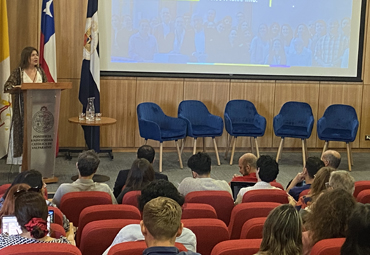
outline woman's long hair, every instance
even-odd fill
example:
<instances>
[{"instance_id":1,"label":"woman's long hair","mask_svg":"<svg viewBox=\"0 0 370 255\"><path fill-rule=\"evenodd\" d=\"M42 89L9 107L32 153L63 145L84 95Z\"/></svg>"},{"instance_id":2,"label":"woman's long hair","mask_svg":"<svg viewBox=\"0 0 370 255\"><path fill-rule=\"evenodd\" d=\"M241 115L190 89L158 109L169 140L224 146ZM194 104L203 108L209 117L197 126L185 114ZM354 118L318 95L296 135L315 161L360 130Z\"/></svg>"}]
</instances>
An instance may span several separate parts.
<instances>
[{"instance_id":1,"label":"woman's long hair","mask_svg":"<svg viewBox=\"0 0 370 255\"><path fill-rule=\"evenodd\" d=\"M152 181L154 180L154 171L152 166L149 162L149 161L143 158L139 158L141 159L136 159L133 163L130 170L126 181L125 188L127 188L131 190L140 190L143 188Z\"/></svg>"},{"instance_id":2,"label":"woman's long hair","mask_svg":"<svg viewBox=\"0 0 370 255\"><path fill-rule=\"evenodd\" d=\"M310 190L309 194L311 197L313 202L315 201L322 192L326 190L326 183L329 182L331 172L335 171L335 169L330 167L322 167L316 174L313 182L310 188Z\"/></svg>"},{"instance_id":3,"label":"woman's long hair","mask_svg":"<svg viewBox=\"0 0 370 255\"><path fill-rule=\"evenodd\" d=\"M289 204L283 204L271 211L266 220L263 229L263 236L260 248L260 254L273 255L277 254L282 255L300 255L302 252L302 222L297 210L293 206Z\"/></svg>"}]
</instances>

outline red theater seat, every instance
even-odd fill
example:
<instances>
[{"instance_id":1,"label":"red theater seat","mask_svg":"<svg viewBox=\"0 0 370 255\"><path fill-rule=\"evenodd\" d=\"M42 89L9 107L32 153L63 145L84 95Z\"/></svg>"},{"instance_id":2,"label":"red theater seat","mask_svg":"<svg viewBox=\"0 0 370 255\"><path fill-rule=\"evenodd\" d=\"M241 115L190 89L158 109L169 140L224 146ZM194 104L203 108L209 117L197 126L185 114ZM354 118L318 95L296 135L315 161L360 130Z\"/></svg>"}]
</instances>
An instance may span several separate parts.
<instances>
[{"instance_id":1,"label":"red theater seat","mask_svg":"<svg viewBox=\"0 0 370 255\"><path fill-rule=\"evenodd\" d=\"M141 194L141 191L129 191L124 195L122 200L122 204L130 205L134 206L138 208L138 196L142 195Z\"/></svg>"},{"instance_id":2,"label":"red theater seat","mask_svg":"<svg viewBox=\"0 0 370 255\"><path fill-rule=\"evenodd\" d=\"M217 214L215 210L212 206L207 204L193 203L185 203L182 207L182 219L202 218L213 218L217 219Z\"/></svg>"},{"instance_id":3,"label":"red theater seat","mask_svg":"<svg viewBox=\"0 0 370 255\"><path fill-rule=\"evenodd\" d=\"M357 196L356 200L361 203L365 204L366 203L370 203L370 189L368 190L364 190L360 192Z\"/></svg>"},{"instance_id":4,"label":"red theater seat","mask_svg":"<svg viewBox=\"0 0 370 255\"><path fill-rule=\"evenodd\" d=\"M108 255L142 255L144 250L147 248L145 241L135 241L133 242L126 242L115 245L109 250ZM179 243L175 243L175 245L179 250L180 251L187 251L183 244Z\"/></svg>"},{"instance_id":5,"label":"red theater seat","mask_svg":"<svg viewBox=\"0 0 370 255\"><path fill-rule=\"evenodd\" d=\"M288 198L286 191L277 189L262 189L260 190L251 190L245 193L242 200L242 203L255 202L274 202L282 204L286 204L289 203Z\"/></svg>"},{"instance_id":6,"label":"red theater seat","mask_svg":"<svg viewBox=\"0 0 370 255\"><path fill-rule=\"evenodd\" d=\"M345 238L333 238L329 239L325 239L318 242L314 245L312 249L310 254L313 255L340 255L340 251L343 244L345 240Z\"/></svg>"},{"instance_id":7,"label":"red theater seat","mask_svg":"<svg viewBox=\"0 0 370 255\"><path fill-rule=\"evenodd\" d=\"M80 250L76 247L72 245L68 244L56 243L36 243L32 244L28 244L12 245L2 249L1 250L0 254L13 255L81 255L81 254Z\"/></svg>"},{"instance_id":8,"label":"red theater seat","mask_svg":"<svg viewBox=\"0 0 370 255\"><path fill-rule=\"evenodd\" d=\"M230 240L222 242L216 245L213 249L211 253L211 255L252 255L256 254L259 250L262 239L256 239L242 240L238 239L240 240Z\"/></svg>"},{"instance_id":9,"label":"red theater seat","mask_svg":"<svg viewBox=\"0 0 370 255\"><path fill-rule=\"evenodd\" d=\"M353 196L356 198L361 191L368 189L370 189L370 181L356 181L355 184L355 188Z\"/></svg>"},{"instance_id":10,"label":"red theater seat","mask_svg":"<svg viewBox=\"0 0 370 255\"><path fill-rule=\"evenodd\" d=\"M267 217L257 217L259 218L254 218L250 219L243 224L241 232L240 239L262 239L262 237L263 227Z\"/></svg>"}]
</instances>

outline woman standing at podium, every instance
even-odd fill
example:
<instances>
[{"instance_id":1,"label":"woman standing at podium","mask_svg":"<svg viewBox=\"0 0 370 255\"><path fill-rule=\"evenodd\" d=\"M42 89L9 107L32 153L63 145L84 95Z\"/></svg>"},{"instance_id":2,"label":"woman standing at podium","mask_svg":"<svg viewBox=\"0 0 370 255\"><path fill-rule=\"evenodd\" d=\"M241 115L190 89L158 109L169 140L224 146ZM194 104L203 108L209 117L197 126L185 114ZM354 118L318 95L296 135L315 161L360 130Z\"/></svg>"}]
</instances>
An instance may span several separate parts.
<instances>
[{"instance_id":1,"label":"woman standing at podium","mask_svg":"<svg viewBox=\"0 0 370 255\"><path fill-rule=\"evenodd\" d=\"M22 50L20 64L11 74L4 86L4 93L12 93L12 120L8 151L7 164L21 165L22 163L23 142L24 108L23 94L20 88L22 83L42 83L47 82L47 78L43 70L39 65L39 59L38 50L33 47L27 47Z\"/></svg>"}]
</instances>

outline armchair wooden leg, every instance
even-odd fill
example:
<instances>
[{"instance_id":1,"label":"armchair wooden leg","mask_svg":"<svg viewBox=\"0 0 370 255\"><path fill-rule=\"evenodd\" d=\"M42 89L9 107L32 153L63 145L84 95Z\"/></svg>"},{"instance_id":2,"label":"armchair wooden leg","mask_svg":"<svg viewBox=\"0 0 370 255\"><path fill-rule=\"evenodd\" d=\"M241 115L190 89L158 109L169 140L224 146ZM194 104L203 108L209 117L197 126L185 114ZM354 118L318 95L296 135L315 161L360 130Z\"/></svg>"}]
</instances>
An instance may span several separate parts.
<instances>
[{"instance_id":1,"label":"armchair wooden leg","mask_svg":"<svg viewBox=\"0 0 370 255\"><path fill-rule=\"evenodd\" d=\"M282 151L283 146L284 138L281 138L280 144L278 150L276 158L276 162L278 162L280 158L280 155Z\"/></svg>"},{"instance_id":2,"label":"armchair wooden leg","mask_svg":"<svg viewBox=\"0 0 370 255\"><path fill-rule=\"evenodd\" d=\"M227 137L227 142L226 149L224 157L225 161L226 160L228 155L229 149L229 148L231 145L231 135L228 134Z\"/></svg>"},{"instance_id":3,"label":"armchair wooden leg","mask_svg":"<svg viewBox=\"0 0 370 255\"><path fill-rule=\"evenodd\" d=\"M203 152L206 152L206 146L205 141L205 137L202 138L203 146Z\"/></svg>"},{"instance_id":4,"label":"armchair wooden leg","mask_svg":"<svg viewBox=\"0 0 370 255\"><path fill-rule=\"evenodd\" d=\"M305 139L302 139L302 151L303 163L303 167L307 166L306 165L306 158L305 143Z\"/></svg>"},{"instance_id":5,"label":"armchair wooden leg","mask_svg":"<svg viewBox=\"0 0 370 255\"><path fill-rule=\"evenodd\" d=\"M350 142L349 144L350 151L351 161L351 165L353 166L354 165L353 160L352 148L352 144Z\"/></svg>"},{"instance_id":6,"label":"armchair wooden leg","mask_svg":"<svg viewBox=\"0 0 370 255\"><path fill-rule=\"evenodd\" d=\"M183 140L182 138L181 149L180 153L182 156L182 154L186 140L186 136Z\"/></svg>"},{"instance_id":7,"label":"armchair wooden leg","mask_svg":"<svg viewBox=\"0 0 370 255\"><path fill-rule=\"evenodd\" d=\"M193 151L193 155L196 154L196 146L197 140L198 139L194 138Z\"/></svg>"},{"instance_id":8,"label":"armchair wooden leg","mask_svg":"<svg viewBox=\"0 0 370 255\"><path fill-rule=\"evenodd\" d=\"M346 143L347 147L347 155L348 163L349 171L351 171L351 158L350 147L349 143Z\"/></svg>"},{"instance_id":9,"label":"armchair wooden leg","mask_svg":"<svg viewBox=\"0 0 370 255\"><path fill-rule=\"evenodd\" d=\"M218 151L216 142L215 138L212 138L213 140L215 151L217 160L217 164L220 165L220 161Z\"/></svg>"},{"instance_id":10,"label":"armchair wooden leg","mask_svg":"<svg viewBox=\"0 0 370 255\"><path fill-rule=\"evenodd\" d=\"M253 144L252 140L253 142L252 137L250 137L250 143L251 149L251 153L254 154L254 149Z\"/></svg>"},{"instance_id":11,"label":"armchair wooden leg","mask_svg":"<svg viewBox=\"0 0 370 255\"><path fill-rule=\"evenodd\" d=\"M260 156L258 144L257 137L254 138L256 148L257 158L261 157Z\"/></svg>"},{"instance_id":12,"label":"armchair wooden leg","mask_svg":"<svg viewBox=\"0 0 370 255\"><path fill-rule=\"evenodd\" d=\"M305 140L305 148L306 158L308 158L308 153L307 140Z\"/></svg>"},{"instance_id":13,"label":"armchair wooden leg","mask_svg":"<svg viewBox=\"0 0 370 255\"><path fill-rule=\"evenodd\" d=\"M232 148L230 160L230 165L234 164L233 163L233 159L235 151L236 139L238 138L233 136L232 139Z\"/></svg>"},{"instance_id":14,"label":"armchair wooden leg","mask_svg":"<svg viewBox=\"0 0 370 255\"><path fill-rule=\"evenodd\" d=\"M146 138L145 140L145 145L147 145L147 141L148 142Z\"/></svg>"},{"instance_id":15,"label":"armchair wooden leg","mask_svg":"<svg viewBox=\"0 0 370 255\"><path fill-rule=\"evenodd\" d=\"M160 152L159 167L159 172L162 172L162 161L163 147L163 143L160 143Z\"/></svg>"},{"instance_id":16,"label":"armchair wooden leg","mask_svg":"<svg viewBox=\"0 0 370 255\"><path fill-rule=\"evenodd\" d=\"M329 141L325 141L325 142L321 156L321 158L324 153L328 148Z\"/></svg>"},{"instance_id":17,"label":"armchair wooden leg","mask_svg":"<svg viewBox=\"0 0 370 255\"><path fill-rule=\"evenodd\" d=\"M179 159L180 168L181 168L182 170L183 166L180 150L179 147L178 142L176 139L175 142L176 146Z\"/></svg>"}]
</instances>

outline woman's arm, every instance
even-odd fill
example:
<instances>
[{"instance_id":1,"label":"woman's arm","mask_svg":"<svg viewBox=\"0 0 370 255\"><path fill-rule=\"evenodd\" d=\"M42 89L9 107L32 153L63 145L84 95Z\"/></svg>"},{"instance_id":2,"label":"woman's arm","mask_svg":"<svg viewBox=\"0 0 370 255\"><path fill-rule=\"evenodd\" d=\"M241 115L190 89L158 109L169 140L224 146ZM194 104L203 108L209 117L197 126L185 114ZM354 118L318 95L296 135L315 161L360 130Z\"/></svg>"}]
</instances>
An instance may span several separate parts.
<instances>
[{"instance_id":1,"label":"woman's arm","mask_svg":"<svg viewBox=\"0 0 370 255\"><path fill-rule=\"evenodd\" d=\"M4 85L4 93L8 93L16 87L16 86L21 84L20 70L21 69L17 68L14 70L13 71Z\"/></svg>"}]
</instances>

